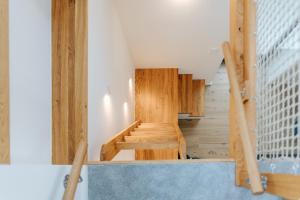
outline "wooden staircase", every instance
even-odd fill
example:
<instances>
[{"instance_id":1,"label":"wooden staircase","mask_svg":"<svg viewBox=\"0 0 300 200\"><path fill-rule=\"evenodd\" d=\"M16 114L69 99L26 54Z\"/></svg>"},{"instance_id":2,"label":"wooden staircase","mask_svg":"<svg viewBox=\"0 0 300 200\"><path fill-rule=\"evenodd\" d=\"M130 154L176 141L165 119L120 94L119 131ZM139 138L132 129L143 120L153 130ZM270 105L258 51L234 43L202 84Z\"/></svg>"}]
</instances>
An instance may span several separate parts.
<instances>
[{"instance_id":1,"label":"wooden staircase","mask_svg":"<svg viewBox=\"0 0 300 200\"><path fill-rule=\"evenodd\" d=\"M136 69L135 78L135 113L136 119L142 121L137 121L114 137L102 146L101 157L101 161L110 161L122 150L135 150L135 160L169 160L186 159L186 143L178 124L178 113L184 113L193 116L202 116L204 113L204 102L205 80L193 80L193 74L178 74L178 68L151 68L149 69Z\"/></svg>"},{"instance_id":2,"label":"wooden staircase","mask_svg":"<svg viewBox=\"0 0 300 200\"><path fill-rule=\"evenodd\" d=\"M204 106L205 84L205 80L200 79L194 80L192 74L179 74L178 77L178 113L183 114L190 114L191 117L199 117L204 115Z\"/></svg>"},{"instance_id":3,"label":"wooden staircase","mask_svg":"<svg viewBox=\"0 0 300 200\"><path fill-rule=\"evenodd\" d=\"M186 146L184 138L177 124L167 123L141 123L140 121L136 121L136 122L126 129L122 131L116 136L103 145L101 151L101 161L108 161L112 160L117 153L122 150L126 150L131 149L136 151L135 156L136 160L169 160L186 159Z\"/></svg>"}]
</instances>

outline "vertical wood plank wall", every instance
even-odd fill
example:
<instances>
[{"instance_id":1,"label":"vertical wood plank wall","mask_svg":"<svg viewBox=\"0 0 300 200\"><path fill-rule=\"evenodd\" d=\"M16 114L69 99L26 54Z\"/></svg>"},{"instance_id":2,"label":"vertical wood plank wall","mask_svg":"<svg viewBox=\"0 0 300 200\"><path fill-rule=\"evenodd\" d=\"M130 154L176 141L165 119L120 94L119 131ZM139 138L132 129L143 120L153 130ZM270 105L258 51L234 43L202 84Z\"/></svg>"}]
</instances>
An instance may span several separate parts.
<instances>
[{"instance_id":1,"label":"vertical wood plank wall","mask_svg":"<svg viewBox=\"0 0 300 200\"><path fill-rule=\"evenodd\" d=\"M192 113L193 111L193 95L192 91L193 89L193 85L192 74L181 74L179 75L178 88L178 94L179 102L178 107L179 113Z\"/></svg>"},{"instance_id":2,"label":"vertical wood plank wall","mask_svg":"<svg viewBox=\"0 0 300 200\"><path fill-rule=\"evenodd\" d=\"M52 160L53 164L71 164L74 158L78 144L81 139L87 140L87 4L87 0L52 0L52 107L52 125L53 129L52 134Z\"/></svg>"},{"instance_id":3,"label":"vertical wood plank wall","mask_svg":"<svg viewBox=\"0 0 300 200\"><path fill-rule=\"evenodd\" d=\"M10 147L9 124L9 23L9 17L8 13L10 8L8 8L9 4L8 0L0 0L0 164L6 164L10 163Z\"/></svg>"},{"instance_id":4,"label":"vertical wood plank wall","mask_svg":"<svg viewBox=\"0 0 300 200\"><path fill-rule=\"evenodd\" d=\"M205 98L205 80L193 80L192 83L192 116L204 116Z\"/></svg>"},{"instance_id":5,"label":"vertical wood plank wall","mask_svg":"<svg viewBox=\"0 0 300 200\"><path fill-rule=\"evenodd\" d=\"M178 123L178 68L162 68L160 69L136 69L135 76L135 92L136 100L135 112L136 120L142 120L142 122L157 122L174 123ZM178 149L172 149L168 150L136 150L135 160L153 160L174 159L178 159Z\"/></svg>"},{"instance_id":6,"label":"vertical wood plank wall","mask_svg":"<svg viewBox=\"0 0 300 200\"><path fill-rule=\"evenodd\" d=\"M136 103L135 112L136 120L142 120L142 122L155 122L174 123L178 123L178 68L164 68L162 69L136 69L135 75L136 89L135 88Z\"/></svg>"}]
</instances>

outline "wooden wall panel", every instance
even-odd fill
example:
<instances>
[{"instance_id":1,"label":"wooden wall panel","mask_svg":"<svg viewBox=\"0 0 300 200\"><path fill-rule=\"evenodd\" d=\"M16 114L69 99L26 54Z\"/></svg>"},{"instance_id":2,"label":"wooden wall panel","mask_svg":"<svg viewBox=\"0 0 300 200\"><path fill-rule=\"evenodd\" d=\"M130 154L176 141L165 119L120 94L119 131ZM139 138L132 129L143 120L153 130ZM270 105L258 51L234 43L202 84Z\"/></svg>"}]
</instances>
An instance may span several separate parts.
<instances>
[{"instance_id":1,"label":"wooden wall panel","mask_svg":"<svg viewBox=\"0 0 300 200\"><path fill-rule=\"evenodd\" d=\"M178 119L178 68L163 68L161 69L136 69L135 80L135 84L136 88L135 90L136 100L135 112L136 120L140 120L143 122L154 122L173 123L177 123Z\"/></svg>"},{"instance_id":2,"label":"wooden wall panel","mask_svg":"<svg viewBox=\"0 0 300 200\"><path fill-rule=\"evenodd\" d=\"M52 113L52 123L53 128L52 139L52 160L54 164L71 164L74 158L78 144L81 139L87 140L87 1L83 0L52 0L52 104L53 108Z\"/></svg>"},{"instance_id":3,"label":"wooden wall panel","mask_svg":"<svg viewBox=\"0 0 300 200\"><path fill-rule=\"evenodd\" d=\"M9 124L9 29L9 17L8 13L9 11L8 4L8 0L0 0L0 164L8 164L10 161L10 147Z\"/></svg>"},{"instance_id":4,"label":"wooden wall panel","mask_svg":"<svg viewBox=\"0 0 300 200\"><path fill-rule=\"evenodd\" d=\"M202 116L204 115L205 99L205 80L193 80L192 83L192 93L193 97L192 102L193 107L192 108L192 116Z\"/></svg>"},{"instance_id":5,"label":"wooden wall panel","mask_svg":"<svg viewBox=\"0 0 300 200\"><path fill-rule=\"evenodd\" d=\"M135 112L136 120L140 120L143 122L153 122L174 123L178 123L178 68L162 68L160 69L136 69L135 76L135 87L136 103ZM136 150L135 156L136 160L151 160L174 159L178 159L178 149L172 149L170 150Z\"/></svg>"},{"instance_id":6,"label":"wooden wall panel","mask_svg":"<svg viewBox=\"0 0 300 200\"><path fill-rule=\"evenodd\" d=\"M216 74L212 81L213 85L207 87L205 91L205 116L199 120L180 120L179 123L181 129L186 140L187 146L188 155L192 157L205 158L228 158L228 141L229 129L228 131L229 124L228 120L229 100L229 84L225 67L222 67Z\"/></svg>"},{"instance_id":7,"label":"wooden wall panel","mask_svg":"<svg viewBox=\"0 0 300 200\"><path fill-rule=\"evenodd\" d=\"M178 99L179 97L178 103L178 107L179 113L192 113L193 111L193 85L192 74L181 74L179 75L178 88Z\"/></svg>"}]
</instances>

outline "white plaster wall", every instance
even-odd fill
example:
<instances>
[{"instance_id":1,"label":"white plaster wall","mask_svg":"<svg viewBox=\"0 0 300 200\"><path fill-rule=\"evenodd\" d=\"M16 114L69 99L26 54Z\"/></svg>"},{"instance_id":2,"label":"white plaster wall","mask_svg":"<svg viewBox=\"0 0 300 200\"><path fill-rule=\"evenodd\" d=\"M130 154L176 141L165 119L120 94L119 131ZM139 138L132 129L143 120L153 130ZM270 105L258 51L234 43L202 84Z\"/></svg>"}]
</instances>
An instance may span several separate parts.
<instances>
[{"instance_id":1,"label":"white plaster wall","mask_svg":"<svg viewBox=\"0 0 300 200\"><path fill-rule=\"evenodd\" d=\"M130 124L133 120L133 100L134 78L134 67L117 13L111 0L89 0L89 75L89 94L88 98L89 108L88 120L89 136L89 160L99 160L101 146L105 141Z\"/></svg>"},{"instance_id":2,"label":"white plaster wall","mask_svg":"<svg viewBox=\"0 0 300 200\"><path fill-rule=\"evenodd\" d=\"M13 164L20 163L51 163L51 0L9 0L10 12L10 69L10 125L11 147L11 159Z\"/></svg>"},{"instance_id":3,"label":"white plaster wall","mask_svg":"<svg viewBox=\"0 0 300 200\"><path fill-rule=\"evenodd\" d=\"M0 199L5 200L61 200L63 195L64 190L63 183L65 175L70 173L70 166L62 166L40 165L13 165L11 166L0 166ZM81 174L82 179L83 177L83 182L79 184L77 189L76 194L75 200L88 200L88 171L87 167L83 167Z\"/></svg>"},{"instance_id":4,"label":"white plaster wall","mask_svg":"<svg viewBox=\"0 0 300 200\"><path fill-rule=\"evenodd\" d=\"M229 39L229 0L113 0L116 4L121 21L124 26L124 30L130 49L132 53L135 66L144 67L154 67L179 66L179 73L192 73L194 79L201 79L212 80L224 56L221 49L221 44Z\"/></svg>"}]
</instances>

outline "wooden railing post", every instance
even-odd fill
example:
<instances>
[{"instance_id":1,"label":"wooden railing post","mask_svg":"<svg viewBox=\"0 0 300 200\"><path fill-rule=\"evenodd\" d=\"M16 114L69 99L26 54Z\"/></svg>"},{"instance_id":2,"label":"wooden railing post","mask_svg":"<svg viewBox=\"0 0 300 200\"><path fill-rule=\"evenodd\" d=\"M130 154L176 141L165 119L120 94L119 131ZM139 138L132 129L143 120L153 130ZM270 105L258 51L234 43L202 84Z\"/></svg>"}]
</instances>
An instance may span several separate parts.
<instances>
[{"instance_id":1,"label":"wooden railing post","mask_svg":"<svg viewBox=\"0 0 300 200\"><path fill-rule=\"evenodd\" d=\"M239 87L237 76L235 70L236 68L231 51L229 43L225 42L223 45L223 49L225 58L225 62L227 67L228 75L230 83L231 91L235 104L235 111L236 111L235 115L237 123L239 128L246 162L246 166L251 186L252 192L256 194L262 193L264 190L261 183L261 179L257 164L256 158L251 141L245 112Z\"/></svg>"},{"instance_id":2,"label":"wooden railing post","mask_svg":"<svg viewBox=\"0 0 300 200\"><path fill-rule=\"evenodd\" d=\"M78 183L78 181L80 177L81 170L84 162L87 151L87 143L85 140L81 140L81 141L76 152L76 154L73 163L70 176L68 181L66 189L64 193L63 200L72 200L74 199Z\"/></svg>"}]
</instances>

